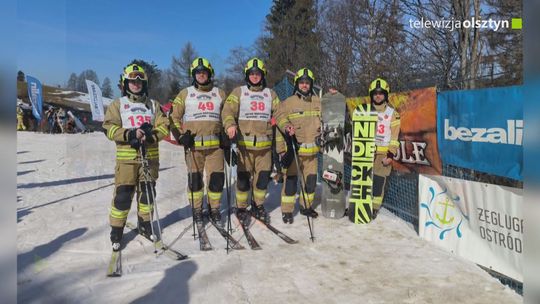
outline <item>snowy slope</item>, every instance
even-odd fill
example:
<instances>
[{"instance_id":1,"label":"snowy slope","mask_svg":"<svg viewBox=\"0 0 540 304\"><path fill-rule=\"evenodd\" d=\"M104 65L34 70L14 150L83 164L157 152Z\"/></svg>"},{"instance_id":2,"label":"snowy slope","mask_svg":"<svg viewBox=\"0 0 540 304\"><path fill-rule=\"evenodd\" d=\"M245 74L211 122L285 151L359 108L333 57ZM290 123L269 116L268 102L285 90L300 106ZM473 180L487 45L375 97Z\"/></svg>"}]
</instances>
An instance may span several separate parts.
<instances>
[{"instance_id":1,"label":"snowy slope","mask_svg":"<svg viewBox=\"0 0 540 304\"><path fill-rule=\"evenodd\" d=\"M119 278L106 278L105 271L110 254L108 211L113 192L114 144L99 133L53 135L19 132L17 149L18 175L18 300L27 303L301 303L522 303L522 298L470 262L445 252L418 238L411 227L384 210L374 222L365 226L352 225L346 218L339 220L315 219L316 243L311 243L305 218L296 214L294 225L285 226L281 221L279 207L279 187L272 185L269 200L274 225L301 243L293 245L287 244L259 226L252 227L252 231L264 250L252 252L238 229L234 234L247 249L226 254L224 241L212 226L207 230L215 251L201 253L189 230L173 247L191 256L184 262L173 261L164 256L155 258L151 244L126 231L125 237L129 242L123 253L123 276ZM182 148L161 142L161 171L157 186L159 210L165 241L170 241L192 223L186 193L186 170ZM135 223L136 215L132 209L129 220Z\"/></svg>"}]
</instances>

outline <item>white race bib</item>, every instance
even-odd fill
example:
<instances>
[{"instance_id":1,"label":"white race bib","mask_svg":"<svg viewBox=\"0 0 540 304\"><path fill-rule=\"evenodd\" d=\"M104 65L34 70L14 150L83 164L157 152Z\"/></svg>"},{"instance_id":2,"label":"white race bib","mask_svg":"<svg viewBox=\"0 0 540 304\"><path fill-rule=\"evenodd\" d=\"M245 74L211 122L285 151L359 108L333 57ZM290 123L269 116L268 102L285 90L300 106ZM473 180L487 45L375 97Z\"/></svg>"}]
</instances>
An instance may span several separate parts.
<instances>
[{"instance_id":1,"label":"white race bib","mask_svg":"<svg viewBox=\"0 0 540 304\"><path fill-rule=\"evenodd\" d=\"M239 120L269 121L271 117L272 102L272 98L270 89L266 88L259 92L251 91L245 86L241 86L241 93L239 109Z\"/></svg>"},{"instance_id":2,"label":"white race bib","mask_svg":"<svg viewBox=\"0 0 540 304\"><path fill-rule=\"evenodd\" d=\"M219 89L215 87L210 92L202 92L198 91L192 86L187 89L188 91L185 101L185 113L183 119L185 121L220 121L220 108L222 101L221 95L219 93Z\"/></svg>"},{"instance_id":3,"label":"white race bib","mask_svg":"<svg viewBox=\"0 0 540 304\"><path fill-rule=\"evenodd\" d=\"M122 121L122 127L127 129L140 127L143 123L147 122L151 124L154 120L154 115L155 109L148 109L144 103L136 103L132 102L125 96L120 99L120 113ZM155 107L155 101L151 100L152 107Z\"/></svg>"},{"instance_id":4,"label":"white race bib","mask_svg":"<svg viewBox=\"0 0 540 304\"><path fill-rule=\"evenodd\" d=\"M378 118L376 138L376 146L388 146L390 142L391 138L391 121L394 109L388 106L385 111L378 114Z\"/></svg>"}]
</instances>

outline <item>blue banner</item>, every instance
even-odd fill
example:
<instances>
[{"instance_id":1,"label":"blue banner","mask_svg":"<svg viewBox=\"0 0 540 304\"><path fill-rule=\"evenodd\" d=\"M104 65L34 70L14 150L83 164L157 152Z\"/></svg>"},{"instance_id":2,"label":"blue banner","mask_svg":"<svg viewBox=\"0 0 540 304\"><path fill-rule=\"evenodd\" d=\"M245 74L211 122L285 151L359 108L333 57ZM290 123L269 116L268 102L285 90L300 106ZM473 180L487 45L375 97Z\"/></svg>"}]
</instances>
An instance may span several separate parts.
<instances>
[{"instance_id":1,"label":"blue banner","mask_svg":"<svg viewBox=\"0 0 540 304\"><path fill-rule=\"evenodd\" d=\"M495 175L502 176L522 181L523 157L523 94L521 86L512 86L486 89L462 91L449 91L439 93L437 99L437 134L440 154L443 163L476 170Z\"/></svg>"},{"instance_id":2,"label":"blue banner","mask_svg":"<svg viewBox=\"0 0 540 304\"><path fill-rule=\"evenodd\" d=\"M41 120L42 116L42 86L39 80L31 76L26 75L27 81L28 95L32 105L32 111L33 115L37 120Z\"/></svg>"}]
</instances>

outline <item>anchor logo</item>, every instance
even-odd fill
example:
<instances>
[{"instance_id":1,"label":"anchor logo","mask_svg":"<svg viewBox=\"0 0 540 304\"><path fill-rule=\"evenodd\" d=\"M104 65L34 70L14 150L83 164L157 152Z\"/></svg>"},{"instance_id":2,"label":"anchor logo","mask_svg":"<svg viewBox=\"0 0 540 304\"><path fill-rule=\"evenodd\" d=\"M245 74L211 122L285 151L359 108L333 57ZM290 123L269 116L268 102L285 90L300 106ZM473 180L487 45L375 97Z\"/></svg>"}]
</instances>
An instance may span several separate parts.
<instances>
[{"instance_id":1,"label":"anchor logo","mask_svg":"<svg viewBox=\"0 0 540 304\"><path fill-rule=\"evenodd\" d=\"M448 198L447 197L444 203L439 202L438 204L443 205L444 207L444 212L442 217L442 219L438 213L436 213L436 217L442 224L446 225L451 223L454 221L454 217L453 216L449 219L447 219L448 208L450 207L450 208L454 209L454 205L450 203Z\"/></svg>"}]
</instances>

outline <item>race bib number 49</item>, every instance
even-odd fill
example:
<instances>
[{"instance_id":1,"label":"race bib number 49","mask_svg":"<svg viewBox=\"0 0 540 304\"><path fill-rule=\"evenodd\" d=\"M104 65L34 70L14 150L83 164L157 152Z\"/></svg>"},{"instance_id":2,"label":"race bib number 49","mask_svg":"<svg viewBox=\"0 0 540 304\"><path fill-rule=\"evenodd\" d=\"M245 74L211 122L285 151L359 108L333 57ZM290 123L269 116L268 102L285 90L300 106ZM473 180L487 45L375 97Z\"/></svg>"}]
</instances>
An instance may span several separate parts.
<instances>
[{"instance_id":1,"label":"race bib number 49","mask_svg":"<svg viewBox=\"0 0 540 304\"><path fill-rule=\"evenodd\" d=\"M221 98L218 93L218 91L214 91L202 93L203 92L197 92L194 90L188 90L188 95L186 98L185 103L186 109L185 107L184 121L220 121L220 110Z\"/></svg>"}]
</instances>

